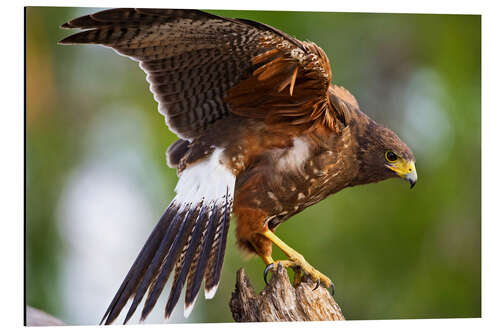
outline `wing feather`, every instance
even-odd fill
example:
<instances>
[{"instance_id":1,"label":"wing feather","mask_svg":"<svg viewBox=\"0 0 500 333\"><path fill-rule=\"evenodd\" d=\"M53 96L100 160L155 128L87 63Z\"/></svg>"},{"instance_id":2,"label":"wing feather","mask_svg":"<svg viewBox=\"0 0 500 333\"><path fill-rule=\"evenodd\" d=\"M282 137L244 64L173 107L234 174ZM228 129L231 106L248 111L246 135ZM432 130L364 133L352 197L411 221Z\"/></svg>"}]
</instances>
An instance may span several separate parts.
<instances>
[{"instance_id":1,"label":"wing feather","mask_svg":"<svg viewBox=\"0 0 500 333\"><path fill-rule=\"evenodd\" d=\"M313 43L302 42L270 26L249 20L225 18L196 10L122 8L107 10L80 17L63 24L62 28L75 28L86 29L62 40L60 44L99 44L113 48L119 53L140 62L140 66L148 75L151 90L170 129L184 139L191 140L201 135L216 122L232 113L240 116L260 119L273 124L307 130L320 125L337 131L341 126L342 119L329 101L328 87L332 78L329 61L323 50Z\"/></svg>"},{"instance_id":2,"label":"wing feather","mask_svg":"<svg viewBox=\"0 0 500 333\"><path fill-rule=\"evenodd\" d=\"M346 125L338 111L330 101L329 87L331 86L332 75L328 58L322 49L313 43L307 42L302 43L302 48L297 47L294 43L276 37L263 42L273 48L256 56L252 60L256 68L248 78L229 90L226 99L230 105L232 112L244 117L260 118L270 123L279 125L287 129L291 128L298 128L302 131L309 131L314 129L318 126L322 126L337 132Z\"/></svg>"},{"instance_id":3,"label":"wing feather","mask_svg":"<svg viewBox=\"0 0 500 333\"><path fill-rule=\"evenodd\" d=\"M62 40L60 44L99 44L113 48L119 53L140 62L141 68L146 71L152 92L159 104L159 110L165 117L170 129L184 139L192 139L199 136L216 121L229 115L228 105L224 100L227 90L249 75L252 69L251 58L260 52L258 45L261 38L267 33L240 21L221 17L195 10L141 9L112 9L75 19L64 24L62 28L79 28L86 29Z\"/></svg>"}]
</instances>

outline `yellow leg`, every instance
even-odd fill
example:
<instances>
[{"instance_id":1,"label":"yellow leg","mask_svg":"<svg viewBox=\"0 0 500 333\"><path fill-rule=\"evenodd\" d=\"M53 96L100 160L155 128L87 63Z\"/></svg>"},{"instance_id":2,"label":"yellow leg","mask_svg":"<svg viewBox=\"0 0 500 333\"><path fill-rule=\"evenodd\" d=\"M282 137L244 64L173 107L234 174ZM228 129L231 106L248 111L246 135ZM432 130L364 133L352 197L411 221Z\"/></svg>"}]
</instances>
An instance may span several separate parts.
<instances>
[{"instance_id":1,"label":"yellow leg","mask_svg":"<svg viewBox=\"0 0 500 333\"><path fill-rule=\"evenodd\" d=\"M266 266L274 262L273 258L269 255L263 254L258 252L257 249L259 249L259 248L254 242L250 241L257 253L259 255L266 265Z\"/></svg>"},{"instance_id":2,"label":"yellow leg","mask_svg":"<svg viewBox=\"0 0 500 333\"><path fill-rule=\"evenodd\" d=\"M274 263L273 257L269 256L262 255L260 256L266 265L268 265Z\"/></svg>"},{"instance_id":3,"label":"yellow leg","mask_svg":"<svg viewBox=\"0 0 500 333\"><path fill-rule=\"evenodd\" d=\"M299 268L305 273L311 276L314 281L318 281L326 287L328 288L332 286L333 287L331 280L325 275L320 272L313 267L306 261L302 255L287 245L272 232L269 230L261 233L261 235L267 238L279 248L283 251L283 253L291 260L287 260L279 261L286 267L295 268ZM273 259L269 256L261 256L264 261L267 265L274 263Z\"/></svg>"}]
</instances>

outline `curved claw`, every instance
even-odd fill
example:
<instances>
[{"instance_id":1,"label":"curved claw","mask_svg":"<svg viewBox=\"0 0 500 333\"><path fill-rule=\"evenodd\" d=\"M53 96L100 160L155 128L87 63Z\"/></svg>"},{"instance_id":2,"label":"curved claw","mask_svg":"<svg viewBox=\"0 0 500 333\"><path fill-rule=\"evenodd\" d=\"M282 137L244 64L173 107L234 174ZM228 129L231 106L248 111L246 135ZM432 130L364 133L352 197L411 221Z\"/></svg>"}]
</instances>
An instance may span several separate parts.
<instances>
[{"instance_id":1,"label":"curved claw","mask_svg":"<svg viewBox=\"0 0 500 333\"><path fill-rule=\"evenodd\" d=\"M316 282L316 284L314 288L313 287L313 291L317 289L320 285L321 282L319 278Z\"/></svg>"},{"instance_id":2,"label":"curved claw","mask_svg":"<svg viewBox=\"0 0 500 333\"><path fill-rule=\"evenodd\" d=\"M275 263L271 263L267 265L264 271L264 280L266 285L268 285L267 276L269 271L273 268L274 264Z\"/></svg>"},{"instance_id":3,"label":"curved claw","mask_svg":"<svg viewBox=\"0 0 500 333\"><path fill-rule=\"evenodd\" d=\"M329 288L331 288L331 295L334 296L335 290L334 283L332 282Z\"/></svg>"}]
</instances>

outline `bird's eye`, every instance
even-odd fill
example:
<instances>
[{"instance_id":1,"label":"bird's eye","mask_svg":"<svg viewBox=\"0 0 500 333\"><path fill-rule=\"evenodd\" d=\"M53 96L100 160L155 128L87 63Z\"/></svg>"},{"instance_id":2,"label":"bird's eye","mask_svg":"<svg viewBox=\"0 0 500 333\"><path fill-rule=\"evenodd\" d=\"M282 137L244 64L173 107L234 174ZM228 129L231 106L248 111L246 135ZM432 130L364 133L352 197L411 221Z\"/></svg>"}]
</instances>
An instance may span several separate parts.
<instances>
[{"instance_id":1,"label":"bird's eye","mask_svg":"<svg viewBox=\"0 0 500 333\"><path fill-rule=\"evenodd\" d=\"M385 155L385 159L389 162L394 162L398 159L398 155L392 151L387 151Z\"/></svg>"}]
</instances>

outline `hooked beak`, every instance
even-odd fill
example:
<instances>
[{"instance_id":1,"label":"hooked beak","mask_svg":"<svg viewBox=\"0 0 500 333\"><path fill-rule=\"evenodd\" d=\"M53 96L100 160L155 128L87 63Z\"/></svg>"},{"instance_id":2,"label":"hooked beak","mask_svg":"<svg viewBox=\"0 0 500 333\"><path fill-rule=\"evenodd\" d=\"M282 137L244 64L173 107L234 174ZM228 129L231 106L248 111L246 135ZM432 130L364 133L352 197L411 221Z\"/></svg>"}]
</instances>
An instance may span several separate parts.
<instances>
[{"instance_id":1,"label":"hooked beak","mask_svg":"<svg viewBox=\"0 0 500 333\"><path fill-rule=\"evenodd\" d=\"M410 161L402 160L390 165L388 165L389 168L394 171L397 175L406 180L410 183L410 188L414 187L416 183L418 178L414 161Z\"/></svg>"},{"instance_id":2,"label":"hooked beak","mask_svg":"<svg viewBox=\"0 0 500 333\"><path fill-rule=\"evenodd\" d=\"M408 181L410 184L410 189L412 189L415 185L417 181L418 177L415 169L413 169L413 171L409 173L407 173L404 177L404 179Z\"/></svg>"}]
</instances>

